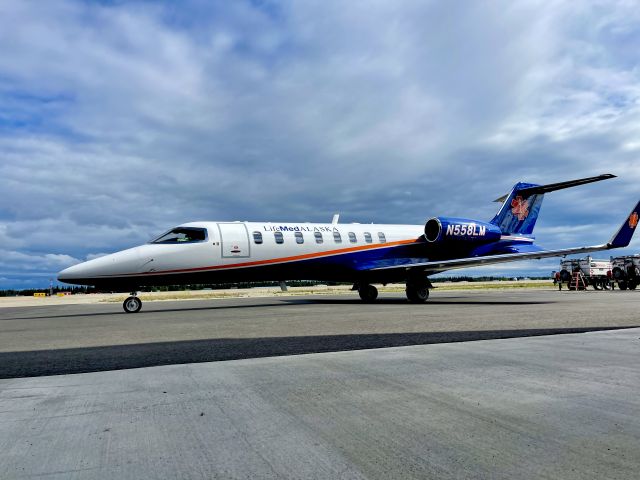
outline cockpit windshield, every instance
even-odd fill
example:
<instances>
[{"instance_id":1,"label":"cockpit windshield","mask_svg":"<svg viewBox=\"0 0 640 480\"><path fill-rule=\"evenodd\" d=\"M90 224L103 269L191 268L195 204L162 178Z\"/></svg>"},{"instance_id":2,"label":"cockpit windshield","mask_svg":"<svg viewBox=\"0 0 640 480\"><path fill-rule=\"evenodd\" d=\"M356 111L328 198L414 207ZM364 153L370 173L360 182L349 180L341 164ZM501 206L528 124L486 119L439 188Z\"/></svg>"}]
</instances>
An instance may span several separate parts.
<instances>
[{"instance_id":1,"label":"cockpit windshield","mask_svg":"<svg viewBox=\"0 0 640 480\"><path fill-rule=\"evenodd\" d=\"M207 231L205 228L185 227L178 227L167 232L151 242L157 244L165 244L188 243L202 242L207 240Z\"/></svg>"}]
</instances>

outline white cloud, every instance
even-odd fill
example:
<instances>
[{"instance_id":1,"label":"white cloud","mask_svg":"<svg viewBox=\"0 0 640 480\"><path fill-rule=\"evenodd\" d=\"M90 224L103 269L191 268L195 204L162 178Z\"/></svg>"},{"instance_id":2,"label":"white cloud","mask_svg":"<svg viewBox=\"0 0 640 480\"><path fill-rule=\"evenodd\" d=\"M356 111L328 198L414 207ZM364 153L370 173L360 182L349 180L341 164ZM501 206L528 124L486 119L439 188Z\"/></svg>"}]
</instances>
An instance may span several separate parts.
<instances>
[{"instance_id":1,"label":"white cloud","mask_svg":"<svg viewBox=\"0 0 640 480\"><path fill-rule=\"evenodd\" d=\"M78 259L68 255L60 254L32 254L16 251L0 249L0 268L2 272L6 274L17 275L23 273L29 274L46 271L57 271L74 264L79 263Z\"/></svg>"}]
</instances>

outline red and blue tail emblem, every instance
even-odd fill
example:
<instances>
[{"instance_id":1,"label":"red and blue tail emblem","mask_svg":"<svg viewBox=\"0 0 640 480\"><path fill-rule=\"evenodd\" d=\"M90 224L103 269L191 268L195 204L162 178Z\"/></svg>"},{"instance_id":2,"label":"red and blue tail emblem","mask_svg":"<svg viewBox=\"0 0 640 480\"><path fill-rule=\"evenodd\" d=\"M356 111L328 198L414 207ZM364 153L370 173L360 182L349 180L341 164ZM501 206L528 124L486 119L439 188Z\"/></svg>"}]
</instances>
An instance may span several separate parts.
<instances>
[{"instance_id":1,"label":"red and blue tail emblem","mask_svg":"<svg viewBox=\"0 0 640 480\"><path fill-rule=\"evenodd\" d=\"M518 195L511 202L511 211L514 216L518 218L518 220L522 221L528 217L529 213L529 204L527 200Z\"/></svg>"}]
</instances>

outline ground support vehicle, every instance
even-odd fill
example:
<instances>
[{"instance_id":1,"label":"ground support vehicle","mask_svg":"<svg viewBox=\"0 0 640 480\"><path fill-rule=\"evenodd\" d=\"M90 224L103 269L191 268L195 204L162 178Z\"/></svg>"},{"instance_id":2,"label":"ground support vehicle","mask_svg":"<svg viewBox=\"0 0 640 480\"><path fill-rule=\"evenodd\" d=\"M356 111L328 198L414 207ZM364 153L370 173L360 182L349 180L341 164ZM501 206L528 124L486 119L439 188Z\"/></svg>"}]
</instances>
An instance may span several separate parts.
<instances>
[{"instance_id":1,"label":"ground support vehicle","mask_svg":"<svg viewBox=\"0 0 640 480\"><path fill-rule=\"evenodd\" d=\"M622 291L628 289L635 290L640 283L640 254L631 255L615 257L611 257L612 271L612 277Z\"/></svg>"},{"instance_id":2,"label":"ground support vehicle","mask_svg":"<svg viewBox=\"0 0 640 480\"><path fill-rule=\"evenodd\" d=\"M562 284L566 282L568 290L585 289L587 285L591 285L595 290L611 289L613 285L611 280L612 272L611 262L607 260L596 260L588 256L582 259L565 259L560 262L560 281L559 288L562 289Z\"/></svg>"}]
</instances>

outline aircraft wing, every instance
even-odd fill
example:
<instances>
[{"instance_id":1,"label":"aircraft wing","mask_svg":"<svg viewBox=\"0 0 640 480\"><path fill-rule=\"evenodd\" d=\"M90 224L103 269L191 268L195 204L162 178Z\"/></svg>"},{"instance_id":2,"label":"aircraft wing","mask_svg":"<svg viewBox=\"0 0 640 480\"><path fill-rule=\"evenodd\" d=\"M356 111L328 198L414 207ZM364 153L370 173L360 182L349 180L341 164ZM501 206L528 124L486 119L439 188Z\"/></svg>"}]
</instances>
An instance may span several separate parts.
<instances>
[{"instance_id":1,"label":"aircraft wing","mask_svg":"<svg viewBox=\"0 0 640 480\"><path fill-rule=\"evenodd\" d=\"M639 220L640 208L640 200L618 231L607 244L552 250L543 250L482 256L420 262L374 268L370 270L408 269L429 272L438 272L447 270L516 261L534 259L563 256L571 254L583 253L625 247L629 244Z\"/></svg>"}]
</instances>

